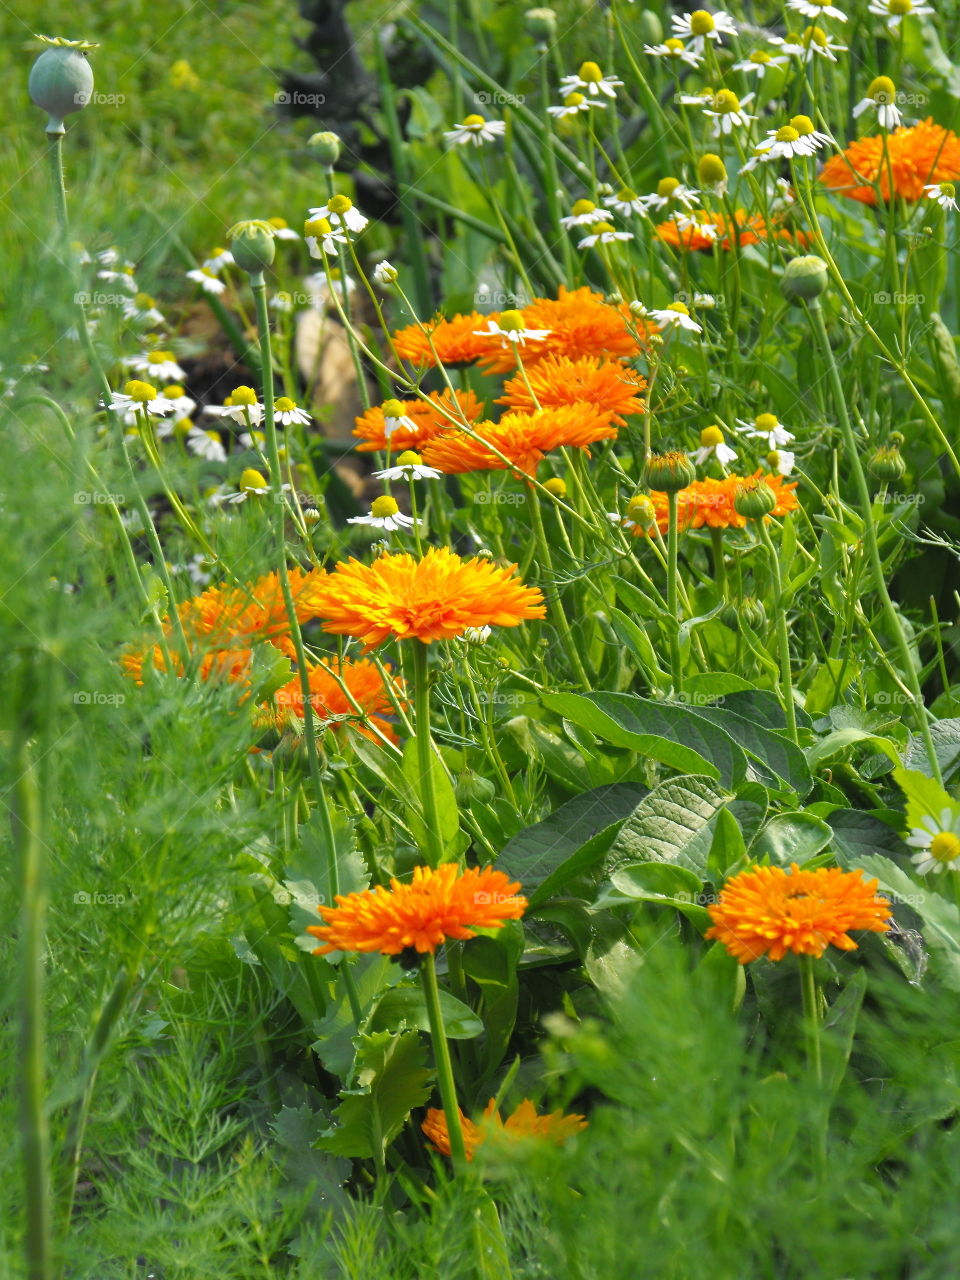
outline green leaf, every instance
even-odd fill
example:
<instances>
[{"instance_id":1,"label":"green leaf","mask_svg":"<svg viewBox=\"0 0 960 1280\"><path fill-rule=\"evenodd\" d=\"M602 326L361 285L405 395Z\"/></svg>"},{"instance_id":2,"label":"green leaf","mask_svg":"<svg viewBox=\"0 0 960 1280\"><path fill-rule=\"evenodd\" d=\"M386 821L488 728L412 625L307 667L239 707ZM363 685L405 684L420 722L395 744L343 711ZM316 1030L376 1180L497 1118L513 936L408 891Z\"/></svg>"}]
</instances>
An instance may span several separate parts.
<instances>
[{"instance_id":1,"label":"green leaf","mask_svg":"<svg viewBox=\"0 0 960 1280\"><path fill-rule=\"evenodd\" d=\"M903 836L891 823L902 821L902 814L889 810L871 812L840 807L822 815L829 824L833 833L833 846L839 863L846 868L858 865L863 856L879 852L895 858L907 852Z\"/></svg>"},{"instance_id":2,"label":"green leaf","mask_svg":"<svg viewBox=\"0 0 960 1280\"><path fill-rule=\"evenodd\" d=\"M810 813L800 811L779 814L769 820L750 847L750 857L757 861L768 860L774 864L787 865L794 862L801 864L809 860L830 844L833 838L833 831L826 822Z\"/></svg>"},{"instance_id":3,"label":"green leaf","mask_svg":"<svg viewBox=\"0 0 960 1280\"><path fill-rule=\"evenodd\" d=\"M484 1190L479 1189L473 1193L479 1197L479 1202L472 1211L471 1230L475 1268L473 1275L479 1280L508 1280L512 1273L510 1252L505 1239L496 1204Z\"/></svg>"},{"instance_id":4,"label":"green leaf","mask_svg":"<svg viewBox=\"0 0 960 1280\"><path fill-rule=\"evenodd\" d=\"M330 876L331 860L335 863L338 880L336 891L343 895L367 889L371 880L362 855L357 848L353 822L345 813L331 808L329 832L319 810L314 810L307 821L298 826L299 843L287 855L285 874L287 880L298 883L307 882L313 886L317 904L333 905L334 900L334 887Z\"/></svg>"},{"instance_id":5,"label":"green leaf","mask_svg":"<svg viewBox=\"0 0 960 1280\"><path fill-rule=\"evenodd\" d=\"M656 650L652 640L645 628L625 613L614 607L609 608L610 623L616 635L636 660L639 670L654 687L665 691L670 688L671 676L660 667Z\"/></svg>"},{"instance_id":6,"label":"green leaf","mask_svg":"<svg viewBox=\"0 0 960 1280\"><path fill-rule=\"evenodd\" d=\"M325 1017L321 1021L312 1023L312 1031L318 1037L311 1046L325 1068L345 1080L349 1078L355 1061L354 1039L358 1030L353 1014L343 973L338 971L333 1000ZM402 970L386 956L378 954L360 955L355 962L351 961L351 972L361 1011L364 1015L383 990L402 979Z\"/></svg>"},{"instance_id":7,"label":"green leaf","mask_svg":"<svg viewBox=\"0 0 960 1280\"><path fill-rule=\"evenodd\" d=\"M696 873L702 882L706 875L708 854L712 841L712 825L720 809L733 797L710 777L690 775L662 783L642 801L623 825L608 855L607 868L610 874L629 863L652 861L675 863Z\"/></svg>"},{"instance_id":8,"label":"green leaf","mask_svg":"<svg viewBox=\"0 0 960 1280\"><path fill-rule=\"evenodd\" d=\"M931 965L945 986L954 991L960 991L960 910L932 889L925 888L889 859L879 855L872 855L861 859L859 866L870 876L878 880L880 890L904 902L921 918L924 938L931 950Z\"/></svg>"},{"instance_id":9,"label":"green leaf","mask_svg":"<svg viewBox=\"0 0 960 1280\"><path fill-rule=\"evenodd\" d=\"M382 1031L398 1031L411 1029L430 1032L429 1017L422 988L419 984L415 986L398 986L389 991L382 997L366 1023L366 1029L371 1032ZM471 1008L445 991L440 990L440 1002L446 1035L451 1039L466 1040L475 1038L483 1032L483 1023Z\"/></svg>"},{"instance_id":10,"label":"green leaf","mask_svg":"<svg viewBox=\"0 0 960 1280\"><path fill-rule=\"evenodd\" d=\"M960 765L960 718L946 718L930 724L930 730L935 752L944 780L950 782ZM906 767L929 775L930 767L925 745L922 738L918 736L912 736L908 744L904 760Z\"/></svg>"},{"instance_id":11,"label":"green leaf","mask_svg":"<svg viewBox=\"0 0 960 1280\"><path fill-rule=\"evenodd\" d=\"M833 1098L841 1084L849 1061L858 1019L867 987L867 974L865 968L856 969L838 997L828 1009L822 1024L823 1091L825 1103Z\"/></svg>"},{"instance_id":12,"label":"green leaf","mask_svg":"<svg viewBox=\"0 0 960 1280\"><path fill-rule=\"evenodd\" d=\"M741 861L746 859L746 844L740 824L728 806L724 806L717 815L707 862L707 878L715 885L722 884L730 867Z\"/></svg>"},{"instance_id":13,"label":"green leaf","mask_svg":"<svg viewBox=\"0 0 960 1280\"><path fill-rule=\"evenodd\" d=\"M458 856L460 828L459 813L453 785L442 762L434 749L430 756L430 772L436 805L439 834L446 853L454 859ZM401 773L416 801L408 795L405 806L408 825L418 845L424 850L429 847L423 813L423 791L416 739L411 738L404 747Z\"/></svg>"},{"instance_id":14,"label":"green leaf","mask_svg":"<svg viewBox=\"0 0 960 1280\"><path fill-rule=\"evenodd\" d=\"M882 752L897 766L900 762L900 755L895 743L891 739L851 726L832 731L813 746L806 750L807 762L811 770L815 770L828 760L845 753L850 746L856 743L868 743Z\"/></svg>"},{"instance_id":15,"label":"green leaf","mask_svg":"<svg viewBox=\"0 0 960 1280\"><path fill-rule=\"evenodd\" d=\"M310 1206L316 1210L323 1210L333 1204L346 1212L349 1201L342 1187L352 1171L349 1161L316 1150L314 1144L330 1122L328 1117L304 1104L297 1108L283 1106L270 1127L276 1139L282 1166L291 1184L298 1189L313 1185L314 1191Z\"/></svg>"},{"instance_id":16,"label":"green leaf","mask_svg":"<svg viewBox=\"0 0 960 1280\"><path fill-rule=\"evenodd\" d=\"M741 749L749 758L752 771L777 790L779 779L803 798L812 789L813 781L802 750L786 737L780 729L735 709L730 703L767 718L770 707L755 701L753 692L738 697L737 693L725 696L723 706L698 706L695 713L724 729L738 744ZM782 717L782 712L777 701L776 714Z\"/></svg>"},{"instance_id":17,"label":"green leaf","mask_svg":"<svg viewBox=\"0 0 960 1280\"><path fill-rule=\"evenodd\" d=\"M682 866L661 862L644 862L622 865L611 875L611 882L616 890L629 899L652 902L673 907L681 912L703 931L710 926L709 912L698 902L702 889L702 881L695 873Z\"/></svg>"},{"instance_id":18,"label":"green leaf","mask_svg":"<svg viewBox=\"0 0 960 1280\"><path fill-rule=\"evenodd\" d=\"M717 987L720 995L725 997L731 1010L735 1012L741 1006L746 990L746 979L745 966L740 964L720 941L714 941L705 953L696 970L698 976L705 977Z\"/></svg>"},{"instance_id":19,"label":"green leaf","mask_svg":"<svg viewBox=\"0 0 960 1280\"><path fill-rule=\"evenodd\" d=\"M893 777L903 791L907 801L906 810L907 824L910 828L920 826L925 818L933 818L939 824L948 825L943 819L945 811L949 815L951 823L960 817L960 805L945 791L941 785L921 771L899 767L893 771Z\"/></svg>"},{"instance_id":20,"label":"green leaf","mask_svg":"<svg viewBox=\"0 0 960 1280\"><path fill-rule=\"evenodd\" d=\"M373 1158L382 1165L386 1149L400 1131L412 1109L424 1105L430 1096L430 1072L426 1065L426 1052L418 1033L413 1031L396 1034L385 1031L358 1036L356 1079L359 1089L341 1093L342 1102L334 1114L334 1125L320 1136L316 1145L330 1153L355 1158Z\"/></svg>"}]
</instances>

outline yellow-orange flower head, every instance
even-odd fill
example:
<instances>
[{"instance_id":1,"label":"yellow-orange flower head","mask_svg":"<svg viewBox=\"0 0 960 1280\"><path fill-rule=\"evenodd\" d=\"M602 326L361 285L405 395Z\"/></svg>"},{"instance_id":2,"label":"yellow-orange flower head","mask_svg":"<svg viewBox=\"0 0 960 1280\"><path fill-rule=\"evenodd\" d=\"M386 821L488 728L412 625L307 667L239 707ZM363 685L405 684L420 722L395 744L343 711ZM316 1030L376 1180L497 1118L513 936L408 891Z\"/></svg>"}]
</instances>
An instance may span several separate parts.
<instances>
[{"instance_id":1,"label":"yellow-orange flower head","mask_svg":"<svg viewBox=\"0 0 960 1280\"><path fill-rule=\"evenodd\" d=\"M491 1099L484 1111L480 1121L476 1123L459 1112L467 1159L472 1161L476 1149L487 1140L511 1142L518 1139L532 1138L560 1144L573 1134L587 1127L587 1122L581 1114L564 1115L560 1110L544 1115L538 1114L533 1103L525 1098L504 1122L496 1107L495 1100ZM424 1133L437 1151L444 1155L451 1156L449 1133L445 1112L430 1107L421 1126Z\"/></svg>"},{"instance_id":2,"label":"yellow-orange flower head","mask_svg":"<svg viewBox=\"0 0 960 1280\"><path fill-rule=\"evenodd\" d=\"M887 900L876 894L878 880L864 881L861 870L847 872L837 869L800 870L794 862L789 872L779 867L755 867L733 877L722 890L717 903L707 908L714 923L705 936L718 939L742 965L766 956L777 962L789 952L820 957L830 944L844 951L858 948L849 934L849 930L888 931L891 908Z\"/></svg>"},{"instance_id":3,"label":"yellow-orange flower head","mask_svg":"<svg viewBox=\"0 0 960 1280\"><path fill-rule=\"evenodd\" d=\"M507 920L520 919L528 903L517 892L521 885L510 881L506 873L490 868L460 870L456 863L446 863L436 868L415 867L412 883L404 884L392 878L389 889L382 886L336 898L336 906L319 906L325 925L311 926L306 930L324 943L313 954L324 954L335 951L376 952L393 956L414 948L420 954L433 953L448 939L465 940L475 936L474 928L500 928Z\"/></svg>"},{"instance_id":4,"label":"yellow-orange flower head","mask_svg":"<svg viewBox=\"0 0 960 1280\"><path fill-rule=\"evenodd\" d=\"M912 127L901 127L886 135L867 136L851 143L846 150L829 159L820 174L821 184L851 199L870 205L877 205L877 186L884 202L889 201L892 194L908 202L916 202L923 199L925 185L960 180L960 137L928 119Z\"/></svg>"}]
</instances>

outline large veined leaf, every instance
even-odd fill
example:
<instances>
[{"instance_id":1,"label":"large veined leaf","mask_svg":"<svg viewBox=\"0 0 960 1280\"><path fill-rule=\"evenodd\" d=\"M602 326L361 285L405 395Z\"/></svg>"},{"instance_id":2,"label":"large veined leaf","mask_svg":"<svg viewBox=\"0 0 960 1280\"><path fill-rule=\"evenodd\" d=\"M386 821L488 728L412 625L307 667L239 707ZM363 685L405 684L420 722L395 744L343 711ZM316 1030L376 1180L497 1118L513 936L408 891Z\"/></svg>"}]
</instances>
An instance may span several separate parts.
<instances>
[{"instance_id":1,"label":"large veined leaf","mask_svg":"<svg viewBox=\"0 0 960 1280\"><path fill-rule=\"evenodd\" d=\"M653 790L637 807L623 825L607 857L606 870L611 875L626 864L650 861L670 862L693 871L703 880L706 876L707 862L712 841L712 826L718 812L733 796L710 777L689 775L666 781Z\"/></svg>"},{"instance_id":2,"label":"large veined leaf","mask_svg":"<svg viewBox=\"0 0 960 1280\"><path fill-rule=\"evenodd\" d=\"M460 833L459 814L454 788L446 771L435 750L430 753L430 771L437 814L439 836L447 853L454 859L459 853L458 838ZM428 846L423 814L424 780L421 776L416 740L411 738L404 749L401 773L418 800L416 804L408 804L407 821L425 857Z\"/></svg>"},{"instance_id":3,"label":"large veined leaf","mask_svg":"<svg viewBox=\"0 0 960 1280\"><path fill-rule=\"evenodd\" d=\"M868 875L878 880L880 891L889 894L905 903L921 918L923 935L931 953L931 968L949 989L960 992L960 912L956 906L934 890L925 888L889 859L878 854L861 859L859 865Z\"/></svg>"},{"instance_id":4,"label":"large veined leaf","mask_svg":"<svg viewBox=\"0 0 960 1280\"><path fill-rule=\"evenodd\" d=\"M777 814L767 822L750 847L750 856L758 861L767 860L780 865L800 864L812 858L831 843L833 836L832 828L823 820L810 813L800 811Z\"/></svg>"},{"instance_id":5,"label":"large veined leaf","mask_svg":"<svg viewBox=\"0 0 960 1280\"><path fill-rule=\"evenodd\" d=\"M421 985L399 986L386 992L370 1015L367 1024L367 1030L373 1032L384 1030L393 1031L413 1029L430 1032L430 1025L424 992ZM446 1036L451 1039L462 1040L473 1039L483 1032L483 1024L471 1008L441 988L440 1003Z\"/></svg>"},{"instance_id":6,"label":"large veined leaf","mask_svg":"<svg viewBox=\"0 0 960 1280\"><path fill-rule=\"evenodd\" d=\"M742 695L735 694L725 695L722 706L696 706L696 714L723 728L738 744L750 759L753 772L776 789L778 778L803 797L812 789L813 780L802 750L780 731L735 709L730 704L743 707L751 711L759 704L758 714L768 721L775 717L769 706L762 702L756 705L753 691Z\"/></svg>"},{"instance_id":7,"label":"large veined leaf","mask_svg":"<svg viewBox=\"0 0 960 1280\"><path fill-rule=\"evenodd\" d=\"M908 849L901 834L884 818L868 811L856 810L842 807L833 809L828 813L822 814L833 832L833 846L838 862L845 867L858 865L864 856L880 853L890 856L907 854ZM891 810L878 811L892 821L903 817Z\"/></svg>"},{"instance_id":8,"label":"large veined leaf","mask_svg":"<svg viewBox=\"0 0 960 1280\"><path fill-rule=\"evenodd\" d=\"M949 718L932 723L929 727L935 751L944 781L950 781L960 766L960 718ZM929 775L930 767L925 745L922 738L914 735L908 744L904 763L909 769L919 771Z\"/></svg>"}]
</instances>

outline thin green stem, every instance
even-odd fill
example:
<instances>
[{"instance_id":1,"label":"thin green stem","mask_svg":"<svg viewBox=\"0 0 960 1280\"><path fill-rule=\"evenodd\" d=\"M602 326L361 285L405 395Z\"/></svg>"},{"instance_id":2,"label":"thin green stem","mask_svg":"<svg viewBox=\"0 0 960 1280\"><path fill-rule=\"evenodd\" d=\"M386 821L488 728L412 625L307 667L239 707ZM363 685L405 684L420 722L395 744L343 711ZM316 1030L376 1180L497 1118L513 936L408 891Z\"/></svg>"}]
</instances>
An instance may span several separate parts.
<instances>
[{"instance_id":1,"label":"thin green stem","mask_svg":"<svg viewBox=\"0 0 960 1280\"><path fill-rule=\"evenodd\" d=\"M424 957L421 968L421 974L432 1040L440 1094L446 1118L452 1162L456 1173L462 1175L466 1170L466 1154L450 1054L443 1021L434 953L427 953Z\"/></svg>"},{"instance_id":2,"label":"thin green stem","mask_svg":"<svg viewBox=\"0 0 960 1280\"><path fill-rule=\"evenodd\" d=\"M682 692L682 672L679 637L678 594L678 507L677 492L672 490L667 493L668 506L667 583L667 606L669 617L671 669L674 693Z\"/></svg>"},{"instance_id":3,"label":"thin green stem","mask_svg":"<svg viewBox=\"0 0 960 1280\"><path fill-rule=\"evenodd\" d=\"M786 618L786 601L784 597L779 558L763 518L756 522L758 535L765 549L773 583L774 606L776 614L776 626L780 666L781 700L786 717L788 731L792 740L798 742L795 704L794 700L789 635Z\"/></svg>"},{"instance_id":4,"label":"thin green stem","mask_svg":"<svg viewBox=\"0 0 960 1280\"><path fill-rule=\"evenodd\" d=\"M430 729L430 706L429 679L426 644L415 639L412 644L415 726L419 781L427 848L425 852L430 866L436 868L444 861L444 849L440 830L439 815L433 776L435 750Z\"/></svg>"}]
</instances>

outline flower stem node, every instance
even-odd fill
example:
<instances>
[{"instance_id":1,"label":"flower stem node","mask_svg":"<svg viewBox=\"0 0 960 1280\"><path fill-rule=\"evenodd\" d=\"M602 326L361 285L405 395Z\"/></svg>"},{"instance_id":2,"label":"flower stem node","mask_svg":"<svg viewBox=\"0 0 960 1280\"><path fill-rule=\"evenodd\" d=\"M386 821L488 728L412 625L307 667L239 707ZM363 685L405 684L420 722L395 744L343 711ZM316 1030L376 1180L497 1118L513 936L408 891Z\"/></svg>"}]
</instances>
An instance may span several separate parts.
<instances>
[{"instance_id":1,"label":"flower stem node","mask_svg":"<svg viewBox=\"0 0 960 1280\"><path fill-rule=\"evenodd\" d=\"M811 300L819 297L828 287L828 269L823 259L815 255L806 255L793 259L788 263L781 280L780 288L784 296L791 301Z\"/></svg>"},{"instance_id":2,"label":"flower stem node","mask_svg":"<svg viewBox=\"0 0 960 1280\"><path fill-rule=\"evenodd\" d=\"M771 487L763 481L754 478L745 481L737 486L734 497L734 510L740 515L748 519L761 519L771 513L776 504L776 497Z\"/></svg>"},{"instance_id":3,"label":"flower stem node","mask_svg":"<svg viewBox=\"0 0 960 1280\"><path fill-rule=\"evenodd\" d=\"M64 135L63 117L83 109L91 99L94 86L94 76L85 51L98 46L81 41L66 41L61 38L42 37L37 37L48 45L34 63L30 73L28 87L31 101L50 116L45 130L49 136Z\"/></svg>"},{"instance_id":4,"label":"flower stem node","mask_svg":"<svg viewBox=\"0 0 960 1280\"><path fill-rule=\"evenodd\" d=\"M329 131L322 131L313 134L307 141L307 145L313 152L322 165L331 169L339 159L341 152L341 140L336 133Z\"/></svg>"},{"instance_id":5,"label":"flower stem node","mask_svg":"<svg viewBox=\"0 0 960 1280\"><path fill-rule=\"evenodd\" d=\"M644 471L644 482L650 489L663 492L676 492L689 486L696 478L695 465L685 453L677 451L661 455L653 454L647 461Z\"/></svg>"},{"instance_id":6,"label":"flower stem node","mask_svg":"<svg viewBox=\"0 0 960 1280\"><path fill-rule=\"evenodd\" d=\"M248 220L236 223L228 232L231 249L236 265L251 275L259 274L266 267L271 266L275 256L275 230L266 220Z\"/></svg>"}]
</instances>

